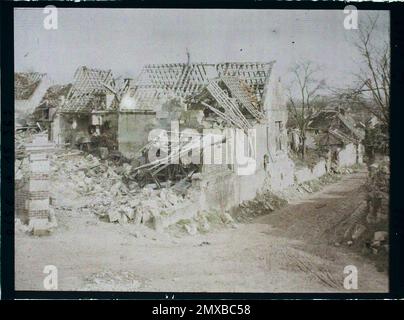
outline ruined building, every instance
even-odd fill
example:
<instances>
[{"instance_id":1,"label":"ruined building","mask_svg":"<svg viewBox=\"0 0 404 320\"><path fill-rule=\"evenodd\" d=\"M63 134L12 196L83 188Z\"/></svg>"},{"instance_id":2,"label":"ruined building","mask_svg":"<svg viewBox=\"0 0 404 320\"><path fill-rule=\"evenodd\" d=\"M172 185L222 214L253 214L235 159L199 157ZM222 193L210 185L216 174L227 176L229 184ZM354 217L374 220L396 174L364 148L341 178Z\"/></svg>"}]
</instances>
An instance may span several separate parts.
<instances>
[{"instance_id":1,"label":"ruined building","mask_svg":"<svg viewBox=\"0 0 404 320\"><path fill-rule=\"evenodd\" d=\"M245 62L212 64L196 63L156 65L146 65L136 81L114 78L112 71L79 67L63 101L54 100L50 91L36 110L38 114L43 113L45 119L51 120L50 136L53 143L101 154L101 149L117 150L125 160L128 173L125 179L136 182L142 193L167 189L159 195L177 193L182 200L171 207L156 208L156 201L150 200L149 209L137 209L143 214L136 218L145 223L152 217L156 228L163 227L182 219L194 216L199 212L214 210L227 211L236 207L241 203L255 198L257 194L266 190L279 190L294 184L294 164L288 156L288 148L286 126L288 115L285 98L280 80L274 73L274 62L262 63ZM58 112L48 114L54 104Z\"/></svg>"},{"instance_id":2,"label":"ruined building","mask_svg":"<svg viewBox=\"0 0 404 320\"><path fill-rule=\"evenodd\" d=\"M35 72L19 72L14 74L14 80L15 112L15 121L17 129L26 127L35 123L32 118L32 114L37 106L39 105L47 89L52 85L52 81L46 74Z\"/></svg>"},{"instance_id":3,"label":"ruined building","mask_svg":"<svg viewBox=\"0 0 404 320\"><path fill-rule=\"evenodd\" d=\"M52 136L55 132L54 125L58 123L54 121L64 102L71 88L71 83L66 85L53 85L48 88L39 105L35 109L33 113L33 118L40 126L42 130L46 130L48 133L48 137L50 141L57 141L57 137Z\"/></svg>"},{"instance_id":4,"label":"ruined building","mask_svg":"<svg viewBox=\"0 0 404 320\"><path fill-rule=\"evenodd\" d=\"M112 222L132 220L136 223L153 223L156 228L164 228L181 220L195 217L207 212L225 213L267 191L279 191L289 186L317 178L328 172L330 167L323 158L312 168L299 168L289 157L287 128L288 112L280 78L275 73L275 61L262 63L253 62L208 64L204 63L182 63L145 66L136 80L115 78L110 70L102 70L83 67L78 68L71 86L50 87L36 109L37 120L46 124L47 134L52 143L46 143L46 133L21 149L22 167L28 169L19 173L16 212L26 223L36 218L41 224L51 213L51 198L45 185L49 178L49 154L58 148L54 145L81 149L89 152L83 160L92 162L86 170L77 172L77 186L86 190L96 190L92 206L97 215ZM339 112L324 112L312 118L308 131L317 146L336 150L341 165L349 165L359 162L361 134L350 117ZM97 179L105 186L95 189Z\"/></svg>"},{"instance_id":5,"label":"ruined building","mask_svg":"<svg viewBox=\"0 0 404 320\"><path fill-rule=\"evenodd\" d=\"M114 149L116 141L118 119L117 111L122 93L126 88L128 84L128 80L114 78L111 70L103 70L88 68L83 66L77 69L74 76L74 81L70 90L57 116L54 121L54 142L61 144L68 144L73 147L84 147L88 146L92 138L100 140L100 144L109 146Z\"/></svg>"},{"instance_id":6,"label":"ruined building","mask_svg":"<svg viewBox=\"0 0 404 320\"><path fill-rule=\"evenodd\" d=\"M356 123L354 119L342 109L325 109L313 116L308 126L307 133L309 142L320 151L327 152L331 158L332 161L337 161L339 166L351 166L355 164L362 163L363 159L363 147L362 142L364 138L364 131L361 129L356 127Z\"/></svg>"},{"instance_id":7,"label":"ruined building","mask_svg":"<svg viewBox=\"0 0 404 320\"><path fill-rule=\"evenodd\" d=\"M253 199L259 191L267 186L276 191L294 183L293 162L288 158L286 126L287 116L286 103L279 78L273 75L274 62L264 63L236 63L206 64L201 63L150 65L145 66L139 78L122 97L119 114L118 137L119 150L128 157L141 157L138 168L141 173L149 177L149 181L161 186L167 179L180 181L191 180L195 190L199 190L194 209L186 208L184 212L214 208L230 209L243 201ZM237 129L245 135L241 140L243 145L235 148L244 148L243 153L248 162L241 164L230 160L237 158L236 151L226 146L220 148L221 144L228 141L229 137L222 133ZM162 130L169 133L166 147L156 148L149 134L153 129ZM218 163L205 155L212 152L212 148L219 148L222 155L222 161ZM190 161L188 155L197 150L201 161ZM147 157L151 152L155 156L153 160ZM192 176L197 178L187 179Z\"/></svg>"}]
</instances>

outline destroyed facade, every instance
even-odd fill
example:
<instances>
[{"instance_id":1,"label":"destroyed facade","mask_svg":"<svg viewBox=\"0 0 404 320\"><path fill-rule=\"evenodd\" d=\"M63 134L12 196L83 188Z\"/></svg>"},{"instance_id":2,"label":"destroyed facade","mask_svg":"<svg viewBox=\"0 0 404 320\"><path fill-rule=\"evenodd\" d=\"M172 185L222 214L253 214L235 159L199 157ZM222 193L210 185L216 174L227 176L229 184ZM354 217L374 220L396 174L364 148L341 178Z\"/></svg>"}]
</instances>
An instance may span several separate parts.
<instances>
[{"instance_id":1,"label":"destroyed facade","mask_svg":"<svg viewBox=\"0 0 404 320\"><path fill-rule=\"evenodd\" d=\"M32 114L37 106L39 105L48 88L53 84L52 80L44 73L32 72L21 72L15 73L14 86L15 108L15 121L16 129L25 128L35 126L35 123L32 119Z\"/></svg>"},{"instance_id":2,"label":"destroyed facade","mask_svg":"<svg viewBox=\"0 0 404 320\"><path fill-rule=\"evenodd\" d=\"M184 219L190 219L205 211L230 212L244 202L251 200L265 191L279 191L292 185L320 177L331 169L324 158L312 168L297 168L290 157L287 128L288 112L280 77L274 73L274 61L266 63L251 62L210 64L202 63L182 63L145 66L136 80L115 78L110 70L103 70L81 67L77 69L72 85L55 88L47 92L48 96L35 106L47 124L48 137L55 146L80 150L95 155L87 160L89 167L77 176L77 187L83 192L97 192L104 200L88 204L99 216L112 222L132 220L136 223L152 223L158 230ZM319 146L328 145L337 148L341 166L349 166L362 161L359 155L361 136L347 117L340 113L324 114L325 119L333 118L323 127L317 126L314 118L310 127L310 134ZM104 187L98 189L91 185L97 179ZM355 152L355 161L351 162L351 152ZM343 156L340 151L347 150L348 156ZM241 162L239 156L240 149L243 156ZM19 208L25 205L18 203Z\"/></svg>"},{"instance_id":3,"label":"destroyed facade","mask_svg":"<svg viewBox=\"0 0 404 320\"><path fill-rule=\"evenodd\" d=\"M108 146L112 149L116 149L118 117L117 111L121 95L126 88L129 82L125 79L118 79L114 78L111 70L103 70L81 67L76 70L74 77L74 81L67 96L56 117L53 134L55 143L68 145L74 148L89 148L91 142Z\"/></svg>"}]
</instances>

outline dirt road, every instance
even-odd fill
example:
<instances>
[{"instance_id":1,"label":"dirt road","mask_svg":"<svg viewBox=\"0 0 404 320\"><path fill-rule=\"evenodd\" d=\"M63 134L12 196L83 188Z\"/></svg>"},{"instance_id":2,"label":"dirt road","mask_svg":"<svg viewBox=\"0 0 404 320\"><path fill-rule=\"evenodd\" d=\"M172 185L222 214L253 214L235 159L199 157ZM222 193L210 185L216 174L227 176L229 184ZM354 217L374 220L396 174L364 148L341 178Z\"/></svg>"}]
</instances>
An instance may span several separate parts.
<instances>
[{"instance_id":1,"label":"dirt road","mask_svg":"<svg viewBox=\"0 0 404 320\"><path fill-rule=\"evenodd\" d=\"M44 265L55 265L58 270L58 290L92 290L217 292L324 292L347 291L343 288L344 266L353 265L358 268L358 291L384 292L388 290L388 277L386 273L379 273L369 260L343 246L337 247L328 241L333 230L326 229L343 214L354 211L362 197L361 187L365 178L365 173L355 173L343 177L339 182L326 186L322 191L308 195L271 214L256 218L250 223L242 223L234 227L219 226L206 233L193 236L171 232L160 234L146 227L137 227L131 224L119 225L100 221L92 214L77 213L73 210L60 212L58 216L58 229L49 237L35 238L20 232L16 232L16 290L43 290Z\"/></svg>"}]
</instances>

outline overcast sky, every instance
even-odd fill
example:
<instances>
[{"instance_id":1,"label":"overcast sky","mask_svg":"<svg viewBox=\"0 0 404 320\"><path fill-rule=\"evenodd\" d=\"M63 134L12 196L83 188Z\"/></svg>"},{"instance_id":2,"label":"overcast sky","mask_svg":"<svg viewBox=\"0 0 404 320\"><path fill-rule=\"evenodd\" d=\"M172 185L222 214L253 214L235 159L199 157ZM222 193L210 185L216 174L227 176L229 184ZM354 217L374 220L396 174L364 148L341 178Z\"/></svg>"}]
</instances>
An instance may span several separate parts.
<instances>
[{"instance_id":1,"label":"overcast sky","mask_svg":"<svg viewBox=\"0 0 404 320\"><path fill-rule=\"evenodd\" d=\"M160 63L186 62L186 48L190 50L191 62L257 61L264 62L277 60L275 67L285 83L288 81L288 71L295 62L304 59L312 60L322 66L322 76L329 85L342 87L352 82L352 73L360 68L356 63L358 56L352 44L352 39L358 30L345 30L343 23L345 16L342 10L226 10L130 9L58 9L58 30L46 30L43 25L43 20L46 15L42 9L20 8L15 10L15 70L45 72L59 83L71 82L76 67L83 65L112 70L115 76L121 75L135 78L146 63ZM379 12L380 23L378 32L385 40L389 39L389 12ZM359 23L366 12L359 12Z\"/></svg>"}]
</instances>

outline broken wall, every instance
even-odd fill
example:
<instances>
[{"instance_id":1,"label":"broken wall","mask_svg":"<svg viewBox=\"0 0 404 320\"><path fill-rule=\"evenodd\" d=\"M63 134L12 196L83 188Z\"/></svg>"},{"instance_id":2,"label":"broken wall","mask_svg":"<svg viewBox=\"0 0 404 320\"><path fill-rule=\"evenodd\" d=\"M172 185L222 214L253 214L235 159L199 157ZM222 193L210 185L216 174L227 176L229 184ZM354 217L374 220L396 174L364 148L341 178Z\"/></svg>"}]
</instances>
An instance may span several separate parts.
<instances>
[{"instance_id":1,"label":"broken wall","mask_svg":"<svg viewBox=\"0 0 404 320\"><path fill-rule=\"evenodd\" d=\"M155 111L138 110L134 111L120 111L118 118L118 150L125 156L129 158L133 157L136 152L149 142L148 137L150 130L156 127L156 115Z\"/></svg>"},{"instance_id":2,"label":"broken wall","mask_svg":"<svg viewBox=\"0 0 404 320\"><path fill-rule=\"evenodd\" d=\"M57 144L61 144L70 143L70 147L75 147L79 139L85 139L91 142L91 137L90 128L96 125L99 125L101 129L100 131L103 136L108 136L108 147L113 148L117 146L118 124L118 116L117 112L105 112L94 114L86 113L57 113L51 126L51 141ZM94 122L93 115L96 115L98 119L101 119L101 122ZM73 127L73 123L75 123L75 128Z\"/></svg>"},{"instance_id":3,"label":"broken wall","mask_svg":"<svg viewBox=\"0 0 404 320\"><path fill-rule=\"evenodd\" d=\"M219 212L223 213L234 209L243 202L254 199L258 193L264 190L266 177L264 170L260 169L255 175L245 176L238 176L231 170L208 170L208 173L202 173L198 178L193 180L192 186L192 190L186 197L192 200L178 205L173 209L164 212L164 214L157 216L154 221L156 229L161 229L177 222L183 219L190 219L196 216L200 212Z\"/></svg>"},{"instance_id":4,"label":"broken wall","mask_svg":"<svg viewBox=\"0 0 404 320\"><path fill-rule=\"evenodd\" d=\"M217 171L216 173L212 173L208 175L203 175L202 179L200 183L200 189L199 206L200 210L227 210L234 206L238 204L238 197L239 195L236 188L237 178L231 171L226 172L222 171L223 172Z\"/></svg>"},{"instance_id":5,"label":"broken wall","mask_svg":"<svg viewBox=\"0 0 404 320\"><path fill-rule=\"evenodd\" d=\"M280 78L273 73L266 84L263 97L263 107L266 113L267 129L267 146L269 158L269 162L267 168L270 188L275 191L288 187L294 183L294 164L288 155L288 136L286 126L288 118L288 112L286 102L286 97Z\"/></svg>"},{"instance_id":6,"label":"broken wall","mask_svg":"<svg viewBox=\"0 0 404 320\"><path fill-rule=\"evenodd\" d=\"M295 171L295 180L297 184L300 184L304 182L312 180L317 179L326 174L327 172L326 160L321 160L312 168L311 169L307 167L300 168Z\"/></svg>"},{"instance_id":7,"label":"broken wall","mask_svg":"<svg viewBox=\"0 0 404 320\"><path fill-rule=\"evenodd\" d=\"M256 139L255 154L253 154L255 161L255 173L246 175L238 175L237 166L225 163L221 164L203 164L200 178L193 181L193 187L198 191L196 197L197 205L192 210L196 211L215 210L226 211L238 206L241 202L255 198L258 192L262 190L265 186L267 175L264 164L265 160L264 155L268 153L267 144L267 126L263 124L254 126L256 133ZM225 143L221 148L224 153L226 149ZM226 162L225 153L221 159Z\"/></svg>"},{"instance_id":8,"label":"broken wall","mask_svg":"<svg viewBox=\"0 0 404 320\"><path fill-rule=\"evenodd\" d=\"M294 162L286 155L281 156L283 157L279 157L269 162L267 171L268 175L269 182L269 186L272 191L278 191L288 187L294 184L294 177L295 167Z\"/></svg>"},{"instance_id":9,"label":"broken wall","mask_svg":"<svg viewBox=\"0 0 404 320\"><path fill-rule=\"evenodd\" d=\"M273 162L268 165L272 166L273 174L273 179L268 180L270 177L268 169L265 165L265 155L268 155L268 147L267 124L255 125L256 135L256 146L255 155L256 165L254 174L244 175L237 175L236 170L223 167L223 169L209 172L209 168L213 165L203 165L204 169L200 186L201 193L200 206L203 210L211 210L215 209L228 210L237 206L242 202L254 199L258 193L268 186L268 182L272 184L276 182L276 178L275 173L282 175L285 174L285 178L279 178L282 182L278 188L282 187L286 184L293 183L293 170L287 167L277 167L281 162L281 157L278 162ZM287 171L292 172L291 183L287 178ZM283 164L286 159L282 158Z\"/></svg>"},{"instance_id":10,"label":"broken wall","mask_svg":"<svg viewBox=\"0 0 404 320\"><path fill-rule=\"evenodd\" d=\"M112 111L114 112L105 112L93 113L91 118L92 118L90 125L99 125L101 134L105 138L100 146L104 147L108 147L110 149L118 149L118 112Z\"/></svg>"},{"instance_id":11,"label":"broken wall","mask_svg":"<svg viewBox=\"0 0 404 320\"><path fill-rule=\"evenodd\" d=\"M33 113L35 109L40 103L48 88L55 83L47 76L45 76L41 79L39 84L32 95L27 99L23 100L15 99L15 119L26 118Z\"/></svg>"},{"instance_id":12,"label":"broken wall","mask_svg":"<svg viewBox=\"0 0 404 320\"><path fill-rule=\"evenodd\" d=\"M89 127L91 119L89 114L68 114L64 113L66 114L61 114L57 127L60 129L60 133L55 132L54 135L56 140L60 143L69 143L71 147L75 147L77 140L81 137L87 137L90 139ZM73 123L75 123L77 127L73 128Z\"/></svg>"},{"instance_id":13,"label":"broken wall","mask_svg":"<svg viewBox=\"0 0 404 320\"><path fill-rule=\"evenodd\" d=\"M354 143L351 143L346 145L340 150L338 155L339 159L339 166L343 167L350 166L351 166L357 163L362 163L358 161L362 159L361 147L357 147Z\"/></svg>"},{"instance_id":14,"label":"broken wall","mask_svg":"<svg viewBox=\"0 0 404 320\"><path fill-rule=\"evenodd\" d=\"M196 211L201 210L219 210L223 212L236 207L244 201L254 199L258 193L264 188L266 176L264 171L262 170L257 171L256 174L247 176L237 176L234 172L230 171L217 171L216 173L202 176L201 180L198 184L199 192L199 197L198 206L194 206Z\"/></svg>"}]
</instances>

